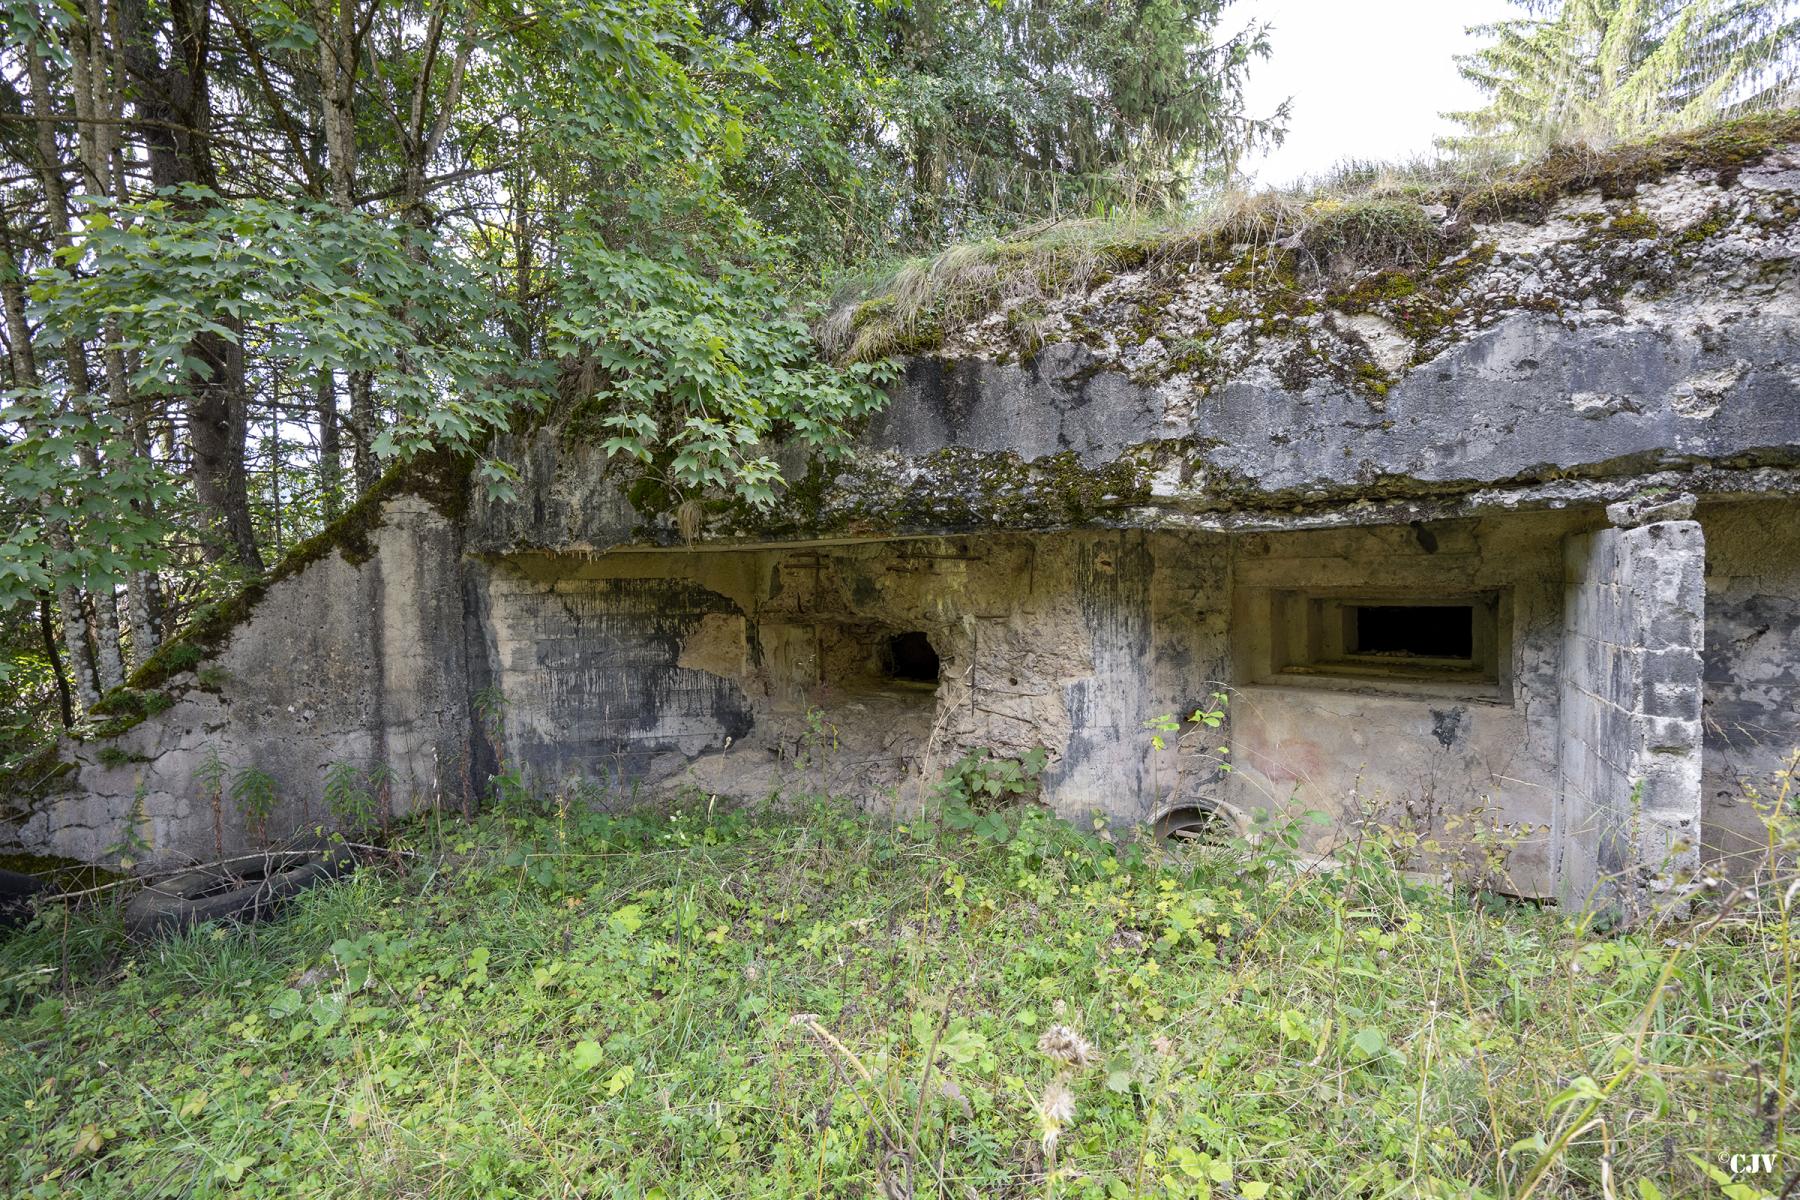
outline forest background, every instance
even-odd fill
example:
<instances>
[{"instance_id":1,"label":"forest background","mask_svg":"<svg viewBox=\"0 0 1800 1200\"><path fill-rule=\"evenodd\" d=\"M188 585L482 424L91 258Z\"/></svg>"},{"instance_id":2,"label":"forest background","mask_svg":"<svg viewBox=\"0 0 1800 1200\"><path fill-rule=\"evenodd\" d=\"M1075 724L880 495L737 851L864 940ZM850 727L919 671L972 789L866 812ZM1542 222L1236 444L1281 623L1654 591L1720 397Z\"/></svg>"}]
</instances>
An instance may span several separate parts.
<instances>
[{"instance_id":1,"label":"forest background","mask_svg":"<svg viewBox=\"0 0 1800 1200\"><path fill-rule=\"evenodd\" d=\"M0 0L0 760L73 727L203 606L251 583L410 457L442 449L472 457L479 486L505 494L510 471L484 453L494 434L530 422L597 439L668 499L729 497L757 508L783 489L775 448L795 440L830 454L881 401L891 363L831 361L812 334L833 293L946 243L1081 219L1191 214L1232 195L1245 157L1282 138L1288 110L1248 111L1245 81L1270 52L1267 27L1229 0L637 0L538 5L520 0ZM1572 139L1600 145L1796 102L1800 9L1787 0L1527 0L1514 19L1487 27L1461 70L1489 98L1439 150L1459 169L1486 170Z\"/></svg>"}]
</instances>

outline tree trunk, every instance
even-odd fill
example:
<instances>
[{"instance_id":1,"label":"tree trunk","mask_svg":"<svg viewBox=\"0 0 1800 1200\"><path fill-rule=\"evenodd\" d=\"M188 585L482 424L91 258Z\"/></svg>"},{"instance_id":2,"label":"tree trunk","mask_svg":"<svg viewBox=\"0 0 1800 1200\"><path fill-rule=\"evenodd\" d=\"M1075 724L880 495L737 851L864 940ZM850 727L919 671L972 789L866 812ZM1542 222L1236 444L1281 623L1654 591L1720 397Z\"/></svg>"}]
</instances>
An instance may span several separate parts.
<instances>
[{"instance_id":1,"label":"tree trunk","mask_svg":"<svg viewBox=\"0 0 1800 1200\"><path fill-rule=\"evenodd\" d=\"M167 39L171 57L165 65L145 0L124 0L119 9L127 67L137 83L133 93L137 130L148 152L152 184L160 189L190 184L213 190L217 186L210 141L211 114L208 81L210 14L205 1L170 0ZM208 558L232 556L247 570L258 575L265 568L256 544L250 513L244 456L247 427L247 405L241 344L211 330L196 336L189 354L202 365L187 378L190 449L197 500L222 526L222 536L209 539Z\"/></svg>"},{"instance_id":2,"label":"tree trunk","mask_svg":"<svg viewBox=\"0 0 1800 1200\"><path fill-rule=\"evenodd\" d=\"M359 58L356 32L357 0L313 0L314 25L318 42L322 121L326 141L331 203L346 213L353 209L358 147L355 134L354 99ZM345 424L350 437L353 481L359 497L376 482L377 470L373 447L376 425L370 372L354 369L348 374L349 414Z\"/></svg>"},{"instance_id":3,"label":"tree trunk","mask_svg":"<svg viewBox=\"0 0 1800 1200\"><path fill-rule=\"evenodd\" d=\"M11 361L12 381L16 387L35 387L39 378L30 328L26 315L24 277L4 212L0 212L0 316L4 321Z\"/></svg>"},{"instance_id":4,"label":"tree trunk","mask_svg":"<svg viewBox=\"0 0 1800 1200\"><path fill-rule=\"evenodd\" d=\"M57 586L64 640L76 694L84 712L90 710L99 697L99 684L89 646L80 585L67 577ZM43 189L50 232L59 250L71 247L67 195L60 149L49 120L35 122L39 181ZM49 87L49 73L42 46L32 44L25 52L26 73L34 116L48 117L54 113ZM86 403L91 387L84 345L71 341L66 348L65 402L74 409ZM55 511L57 500L47 495L40 500L45 510L45 536L53 551L63 562L77 562L72 534L64 518ZM7 275L10 280L19 276L19 266L7 237ZM35 373L35 361L27 352L24 360L15 360L15 371L27 360ZM34 373L22 380L27 386L37 386L41 380ZM28 328L20 347L29 347ZM13 319L9 301L7 319ZM116 630L113 646L116 653Z\"/></svg>"},{"instance_id":5,"label":"tree trunk","mask_svg":"<svg viewBox=\"0 0 1800 1200\"><path fill-rule=\"evenodd\" d=\"M197 501L221 524L225 544L214 544L209 556L217 560L230 551L245 569L259 575L265 568L256 543L249 507L245 453L247 434L247 401L243 386L243 357L240 346L215 333L202 333L191 345L208 372L204 379L198 371L190 377L189 436Z\"/></svg>"},{"instance_id":6,"label":"tree trunk","mask_svg":"<svg viewBox=\"0 0 1800 1200\"><path fill-rule=\"evenodd\" d=\"M127 610L134 667L142 666L160 646L158 576L153 569L142 569L133 572L127 582ZM146 461L151 458L153 441L150 418L150 397L140 397L131 410L132 441L135 453ZM108 353L107 362L110 389L124 390L129 376L124 353L115 350ZM147 497L133 502L144 520L152 519L154 512L151 500ZM109 332L109 343L117 345L119 338L116 332Z\"/></svg>"},{"instance_id":7,"label":"tree trunk","mask_svg":"<svg viewBox=\"0 0 1800 1200\"><path fill-rule=\"evenodd\" d=\"M127 610L131 639L132 663L134 668L143 666L159 647L161 641L157 620L158 598L158 576L153 570L134 571L127 584Z\"/></svg>"},{"instance_id":8,"label":"tree trunk","mask_svg":"<svg viewBox=\"0 0 1800 1200\"><path fill-rule=\"evenodd\" d=\"M322 121L327 147L330 192L332 204L344 212L352 208L357 155L354 114L355 84L359 59L356 34L356 0L313 0L314 27L318 42Z\"/></svg>"},{"instance_id":9,"label":"tree trunk","mask_svg":"<svg viewBox=\"0 0 1800 1200\"><path fill-rule=\"evenodd\" d=\"M377 461L373 451L373 442L376 425L372 387L372 375L365 371L355 371L349 375L350 408L347 426L351 441L353 474L358 496L365 494L374 484L378 477Z\"/></svg>"},{"instance_id":10,"label":"tree trunk","mask_svg":"<svg viewBox=\"0 0 1800 1200\"><path fill-rule=\"evenodd\" d=\"M334 519L339 513L342 484L342 466L335 382L330 368L321 368L317 380L317 418L319 426L318 470L322 512L326 521Z\"/></svg>"},{"instance_id":11,"label":"tree trunk","mask_svg":"<svg viewBox=\"0 0 1800 1200\"><path fill-rule=\"evenodd\" d=\"M59 589L58 596L64 646L74 687L75 696L83 713L90 712L100 696L99 682L94 671L88 643L88 634L80 589L72 584L66 584ZM54 522L49 531L49 538L59 551L68 551L70 543L66 528Z\"/></svg>"},{"instance_id":12,"label":"tree trunk","mask_svg":"<svg viewBox=\"0 0 1800 1200\"><path fill-rule=\"evenodd\" d=\"M273 372L270 380L271 410L269 427L271 526L272 550L277 559L284 553L282 498L282 473L283 467L281 421L281 373L278 366Z\"/></svg>"},{"instance_id":13,"label":"tree trunk","mask_svg":"<svg viewBox=\"0 0 1800 1200\"><path fill-rule=\"evenodd\" d=\"M100 693L104 694L124 683L123 657L121 652L116 593L111 585L90 593L94 611L93 631L96 651L96 680Z\"/></svg>"},{"instance_id":14,"label":"tree trunk","mask_svg":"<svg viewBox=\"0 0 1800 1200\"><path fill-rule=\"evenodd\" d=\"M74 713L68 680L65 674L51 615L51 601L48 595L39 595L39 630L51 666L58 697L61 722L65 730L74 727Z\"/></svg>"}]
</instances>

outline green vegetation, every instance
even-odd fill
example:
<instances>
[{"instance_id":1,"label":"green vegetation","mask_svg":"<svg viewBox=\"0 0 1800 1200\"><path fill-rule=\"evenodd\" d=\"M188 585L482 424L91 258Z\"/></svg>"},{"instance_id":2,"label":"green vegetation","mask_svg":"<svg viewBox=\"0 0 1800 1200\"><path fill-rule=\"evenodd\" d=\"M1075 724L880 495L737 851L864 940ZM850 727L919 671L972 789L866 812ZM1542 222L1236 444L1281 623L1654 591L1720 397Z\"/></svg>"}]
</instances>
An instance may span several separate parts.
<instances>
[{"instance_id":1,"label":"green vegetation","mask_svg":"<svg viewBox=\"0 0 1800 1200\"><path fill-rule=\"evenodd\" d=\"M1305 315L1318 307L1300 294L1311 280L1363 276L1328 298L1363 312L1369 300L1429 292L1403 305L1399 323L1415 336L1428 336L1449 324L1447 297L1492 250L1472 243L1468 227L1473 220L1539 219L1557 199L1594 188L1611 197L1686 167L1732 172L1800 139L1800 110L1760 114L1602 151L1564 144L1523 165L1497 168L1477 160L1387 170L1355 165L1317 186L1294 192L1223 195L1208 206L1178 217L1069 220L1002 238L957 244L932 257L913 259L844 290L819 330L823 345L846 362L878 360L890 354L929 352L941 345L945 336L1003 306L1089 292L1124 270L1147 270L1176 280L1195 267L1214 270L1232 297L1210 315L1213 323ZM1640 221L1614 231L1613 236L1651 236ZM1424 211L1435 203L1454 218L1447 226ZM1029 332L1017 340L1029 350Z\"/></svg>"},{"instance_id":2,"label":"green vegetation","mask_svg":"<svg viewBox=\"0 0 1800 1200\"><path fill-rule=\"evenodd\" d=\"M51 910L1 950L0 1164L10 1196L989 1196L1289 1198L1307 1196L1765 1196L1776 1180L1724 1175L1730 1154L1791 1144L1796 961L1791 867L1762 890L1701 900L1691 918L1609 935L1551 909L1445 892L1399 873L1393 843L1372 834L1339 849L1337 870L1305 869L1293 825L1265 824L1256 841L1180 855L1140 840L1119 844L1018 804L1037 765L976 757L961 763L941 814L890 827L819 800L776 816L702 805L661 815L602 815L575 793L539 803L514 784L477 824L409 823L382 861L302 899L287 921L245 929L207 928L152 946L123 943L110 905ZM1799 848L1781 825L1778 862Z\"/></svg>"},{"instance_id":3,"label":"green vegetation","mask_svg":"<svg viewBox=\"0 0 1800 1200\"><path fill-rule=\"evenodd\" d=\"M1461 151L1534 154L1556 144L1576 141L1600 145L1700 126L1719 118L1792 105L1800 90L1800 7L1786 0L1751 3L1696 3L1691 0L1513 0L1527 15L1475 28L1490 44L1459 59L1461 73L1489 96L1482 109L1452 114L1467 132L1444 143Z\"/></svg>"},{"instance_id":4,"label":"green vegetation","mask_svg":"<svg viewBox=\"0 0 1800 1200\"><path fill-rule=\"evenodd\" d=\"M1262 26L1224 22L1225 0L1178 0L1103 10L1079 0L1010 0L1003 5L802 0L580 4L530 12L448 0L433 5L357 0L245 9L226 0L21 0L8 8L0 123L0 523L0 676L21 689L20 703L0 703L0 758L87 722L96 702L130 676L167 676L157 648L183 632L211 641L253 603L271 562L366 551L335 519L379 487L384 468L435 454L463 460L469 485L506 497L514 477L495 435L548 429L604 445L648 518L697 534L705 511L768 513L783 490L784 445L830 460L883 398L884 367L822 362L808 328L816 297L861 264L1018 222L1139 205L1166 206L1280 133L1282 114L1245 111L1245 74L1269 50Z\"/></svg>"},{"instance_id":5,"label":"green vegetation","mask_svg":"<svg viewBox=\"0 0 1800 1200\"><path fill-rule=\"evenodd\" d=\"M1714 170L1728 174L1766 157L1771 151L1800 139L1800 110L1790 109L1719 122L1694 130L1598 149L1578 144L1556 145L1525 167L1502 172L1488 184L1471 189L1461 197L1460 209L1474 219L1540 218L1557 199L1582 191L1597 190L1607 197L1627 196L1635 186L1685 168Z\"/></svg>"}]
</instances>

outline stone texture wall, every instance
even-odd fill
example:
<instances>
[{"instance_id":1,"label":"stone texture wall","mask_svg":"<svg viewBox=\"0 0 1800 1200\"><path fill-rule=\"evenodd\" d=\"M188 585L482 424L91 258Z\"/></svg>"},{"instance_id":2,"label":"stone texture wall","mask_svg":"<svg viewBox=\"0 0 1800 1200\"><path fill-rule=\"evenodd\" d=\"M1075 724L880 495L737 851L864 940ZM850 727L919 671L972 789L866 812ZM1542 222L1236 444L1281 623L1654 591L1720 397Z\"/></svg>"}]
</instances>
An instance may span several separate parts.
<instances>
[{"instance_id":1,"label":"stone texture wall","mask_svg":"<svg viewBox=\"0 0 1800 1200\"><path fill-rule=\"evenodd\" d=\"M1251 535L1238 539L1235 569L1237 602L1232 620L1239 685L1233 703L1233 760L1225 794L1241 808L1281 805L1323 811L1336 818L1336 829L1312 831L1322 848L1343 838L1351 820L1363 818L1440 843L1440 851L1423 859L1456 862L1460 874L1517 894L1540 895L1550 890L1550 822L1556 796L1561 597L1561 537L1593 519L1580 514L1538 513L1435 524ZM1484 592L1497 596L1505 658L1486 693L1438 694L1412 684L1267 675L1268 595L1277 589L1385 595L1395 602Z\"/></svg>"},{"instance_id":2,"label":"stone texture wall","mask_svg":"<svg viewBox=\"0 0 1800 1200\"><path fill-rule=\"evenodd\" d=\"M506 700L502 746L508 761L553 784L575 775L613 787L621 780L756 799L781 791L829 789L908 807L918 803L918 781L976 746L1013 756L1043 745L1055 755L1043 781L1047 800L1078 820L1098 812L1119 823L1151 819L1216 767L1178 744L1153 748L1151 718L1200 708L1225 679L1229 554L1225 538L1118 532L1024 538L1001 535L768 551L616 553L597 560L537 554L498 561L483 587L492 682ZM940 657L936 687L884 678L880 658L886 637L923 632Z\"/></svg>"},{"instance_id":3,"label":"stone texture wall","mask_svg":"<svg viewBox=\"0 0 1800 1200\"><path fill-rule=\"evenodd\" d=\"M263 831L276 838L333 820L323 801L324 772L335 762L365 770L386 766L388 800L396 814L439 801L461 807L468 740L462 563L457 529L425 501L405 496L389 502L373 538L375 554L359 566L334 553L275 585L212 659L168 683L176 703L118 737L64 745L64 755L77 769L8 824L9 840L37 851L97 861L122 841L138 799L143 803L136 833L150 844L149 863L168 864L257 848ZM273 777L278 801L262 832L254 828L228 795L235 775L251 766ZM202 776L214 751L225 765L225 797L216 810Z\"/></svg>"},{"instance_id":4,"label":"stone texture wall","mask_svg":"<svg viewBox=\"0 0 1800 1200\"><path fill-rule=\"evenodd\" d=\"M1704 704L1703 849L1705 856L1740 878L1748 873L1766 850L1767 836L1757 806L1776 803L1786 786L1790 796L1800 795L1800 777L1785 782L1777 773L1789 769L1800 746L1800 515L1792 504L1772 500L1702 506L1699 515L1706 534L1706 628L1704 658Z\"/></svg>"},{"instance_id":5,"label":"stone texture wall","mask_svg":"<svg viewBox=\"0 0 1800 1200\"><path fill-rule=\"evenodd\" d=\"M1562 794L1556 819L1557 890L1565 901L1580 903L1597 896L1612 896L1634 910L1692 875L1699 862L1702 752L1701 726L1705 535L1697 521L1675 520L1574 536L1567 541L1561 685Z\"/></svg>"}]
</instances>

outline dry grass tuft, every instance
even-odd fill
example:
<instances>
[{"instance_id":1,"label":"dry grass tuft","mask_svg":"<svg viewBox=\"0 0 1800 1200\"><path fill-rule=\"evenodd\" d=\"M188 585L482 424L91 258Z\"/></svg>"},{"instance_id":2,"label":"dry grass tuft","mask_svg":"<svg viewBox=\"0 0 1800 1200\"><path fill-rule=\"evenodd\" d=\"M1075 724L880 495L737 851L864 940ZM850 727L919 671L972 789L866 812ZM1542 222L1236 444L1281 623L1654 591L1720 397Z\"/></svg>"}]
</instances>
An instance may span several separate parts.
<instances>
[{"instance_id":1,"label":"dry grass tuft","mask_svg":"<svg viewBox=\"0 0 1800 1200\"><path fill-rule=\"evenodd\" d=\"M816 332L826 354L839 361L855 362L938 349L947 334L994 312L1087 292L1121 271L1189 268L1201 261L1224 266L1247 251L1273 244L1290 253L1297 272L1331 274L1429 265L1457 247L1472 220L1539 219L1557 198L1596 187L1609 196L1679 169L1697 167L1729 173L1800 137L1800 111L1748 117L1649 142L1598 149L1579 145L1559 146L1533 162L1512 166L1495 160L1422 160L1403 164L1347 163L1325 177L1288 191L1226 192L1186 211L1115 219L1059 220L956 246L870 275L840 290ZM1028 328L1019 341L1029 349L1034 341Z\"/></svg>"}]
</instances>

